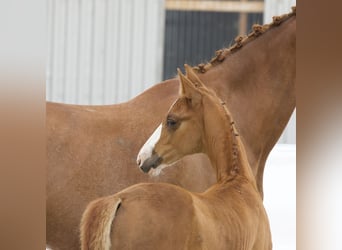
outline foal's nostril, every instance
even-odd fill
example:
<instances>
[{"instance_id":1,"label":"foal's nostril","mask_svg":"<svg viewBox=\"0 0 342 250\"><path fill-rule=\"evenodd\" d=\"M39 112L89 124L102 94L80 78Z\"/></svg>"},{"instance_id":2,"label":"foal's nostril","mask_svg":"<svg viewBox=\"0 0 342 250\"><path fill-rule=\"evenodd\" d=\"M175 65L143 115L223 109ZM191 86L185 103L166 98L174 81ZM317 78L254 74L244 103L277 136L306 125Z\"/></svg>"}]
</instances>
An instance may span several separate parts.
<instances>
[{"instance_id":1,"label":"foal's nostril","mask_svg":"<svg viewBox=\"0 0 342 250\"><path fill-rule=\"evenodd\" d=\"M151 168L155 168L154 169L158 167L162 161L162 158L157 155L158 154L154 154L148 158L144 159L144 156L143 158L139 157L137 158L137 162L139 166L139 167L144 173L148 173L149 172ZM143 160L140 160L141 159Z\"/></svg>"},{"instance_id":2,"label":"foal's nostril","mask_svg":"<svg viewBox=\"0 0 342 250\"><path fill-rule=\"evenodd\" d=\"M150 166L141 165L140 168L144 173L148 173L151 168Z\"/></svg>"}]
</instances>

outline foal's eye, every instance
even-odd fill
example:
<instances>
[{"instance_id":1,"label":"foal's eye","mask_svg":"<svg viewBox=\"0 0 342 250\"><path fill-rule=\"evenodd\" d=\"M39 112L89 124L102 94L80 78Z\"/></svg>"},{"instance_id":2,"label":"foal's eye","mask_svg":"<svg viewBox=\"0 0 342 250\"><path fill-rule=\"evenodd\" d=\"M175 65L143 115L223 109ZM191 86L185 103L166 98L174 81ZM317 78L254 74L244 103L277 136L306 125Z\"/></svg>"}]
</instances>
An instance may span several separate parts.
<instances>
[{"instance_id":1,"label":"foal's eye","mask_svg":"<svg viewBox=\"0 0 342 250\"><path fill-rule=\"evenodd\" d=\"M175 128L177 124L177 121L171 118L167 118L166 124L168 128Z\"/></svg>"}]
</instances>

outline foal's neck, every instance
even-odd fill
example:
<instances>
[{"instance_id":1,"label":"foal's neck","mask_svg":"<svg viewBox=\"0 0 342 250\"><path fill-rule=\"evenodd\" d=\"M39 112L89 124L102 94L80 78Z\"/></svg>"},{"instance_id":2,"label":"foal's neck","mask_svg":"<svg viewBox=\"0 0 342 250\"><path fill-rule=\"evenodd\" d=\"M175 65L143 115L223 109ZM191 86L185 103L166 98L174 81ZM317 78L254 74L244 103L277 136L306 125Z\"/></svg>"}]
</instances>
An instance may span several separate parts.
<instances>
[{"instance_id":1,"label":"foal's neck","mask_svg":"<svg viewBox=\"0 0 342 250\"><path fill-rule=\"evenodd\" d=\"M209 141L208 144L207 153L211 162L213 166L216 170L218 183L223 183L231 180L238 176L244 177L253 183L256 183L252 173L248 162L246 153L244 147L236 129L233 120L232 120L228 110L226 108L224 103L223 106L222 116L217 121L225 124L224 129L215 127L212 131L215 131L215 135L211 134L207 139Z\"/></svg>"}]
</instances>

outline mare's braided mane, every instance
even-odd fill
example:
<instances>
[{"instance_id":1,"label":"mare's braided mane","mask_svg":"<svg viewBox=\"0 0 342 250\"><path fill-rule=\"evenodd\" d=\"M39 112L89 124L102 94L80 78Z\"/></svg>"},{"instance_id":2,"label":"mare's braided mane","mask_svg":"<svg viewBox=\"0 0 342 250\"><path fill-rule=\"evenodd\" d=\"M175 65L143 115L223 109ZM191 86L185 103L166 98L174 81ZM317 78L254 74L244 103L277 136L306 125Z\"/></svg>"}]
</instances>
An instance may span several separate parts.
<instances>
[{"instance_id":1,"label":"mare's braided mane","mask_svg":"<svg viewBox=\"0 0 342 250\"><path fill-rule=\"evenodd\" d=\"M266 32L272 28L278 26L282 23L287 20L291 17L296 15L296 6L292 7L292 12L278 16L274 16L272 23L263 25L254 24L252 28L252 32L245 36L240 35L236 37L234 41L235 42L231 47L222 49L215 52L216 56L211 59L207 64L202 63L192 68L200 73L204 73L212 67L224 61L227 56L237 51L245 45Z\"/></svg>"}]
</instances>

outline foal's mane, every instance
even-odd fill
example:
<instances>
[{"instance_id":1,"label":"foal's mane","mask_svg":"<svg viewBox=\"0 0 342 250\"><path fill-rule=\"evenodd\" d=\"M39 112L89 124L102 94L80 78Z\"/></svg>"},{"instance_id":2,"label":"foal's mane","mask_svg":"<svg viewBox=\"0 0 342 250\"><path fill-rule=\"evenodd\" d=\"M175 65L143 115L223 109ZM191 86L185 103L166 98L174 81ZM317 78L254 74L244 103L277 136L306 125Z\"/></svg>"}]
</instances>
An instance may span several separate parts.
<instances>
[{"instance_id":1,"label":"foal's mane","mask_svg":"<svg viewBox=\"0 0 342 250\"><path fill-rule=\"evenodd\" d=\"M232 168L230 172L230 177L228 181L233 179L239 172L241 166L238 165L238 161L239 151L240 149L238 144L238 140L237 138L239 135L232 116L225 102L221 100L213 90L209 89L205 89L209 94L215 96L219 101L222 107L227 120L229 121L231 137L230 144L231 142L232 156L232 160L231 165L232 163ZM203 91L203 89L200 90Z\"/></svg>"},{"instance_id":2,"label":"foal's mane","mask_svg":"<svg viewBox=\"0 0 342 250\"><path fill-rule=\"evenodd\" d=\"M234 176L239 172L240 166L238 166L238 158L239 150L237 140L237 138L235 137L239 136L239 135L236 128L235 123L226 105L226 103L220 100L228 120L229 122L230 120L230 131L232 135L232 142L231 140L232 146L232 166L231 175Z\"/></svg>"},{"instance_id":3,"label":"foal's mane","mask_svg":"<svg viewBox=\"0 0 342 250\"><path fill-rule=\"evenodd\" d=\"M278 26L293 16L296 16L296 6L292 6L292 12L278 16L273 16L273 20L272 23L263 25L255 24L252 27L253 31L246 36L238 35L234 40L235 42L231 47L222 49L215 52L216 56L212 58L207 64L202 63L197 65L192 68L200 73L204 73L214 66L221 63L225 60L227 56L234 53L240 49L245 45L253 41L258 37L270 30L274 27Z\"/></svg>"}]
</instances>

